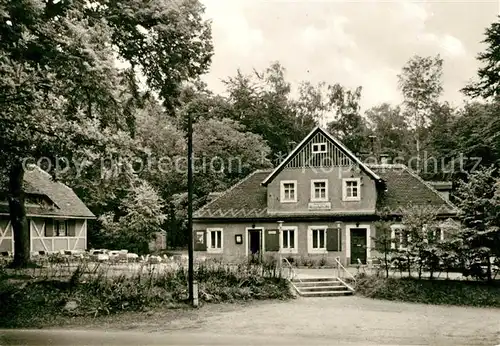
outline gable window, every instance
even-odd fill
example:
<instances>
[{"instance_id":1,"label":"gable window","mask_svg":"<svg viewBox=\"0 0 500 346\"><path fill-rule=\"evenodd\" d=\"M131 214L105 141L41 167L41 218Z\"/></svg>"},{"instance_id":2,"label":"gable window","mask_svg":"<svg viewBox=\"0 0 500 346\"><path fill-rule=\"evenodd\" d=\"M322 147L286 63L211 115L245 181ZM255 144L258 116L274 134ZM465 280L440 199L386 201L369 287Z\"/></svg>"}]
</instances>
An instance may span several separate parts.
<instances>
[{"instance_id":1,"label":"gable window","mask_svg":"<svg viewBox=\"0 0 500 346\"><path fill-rule=\"evenodd\" d=\"M346 201L358 201L361 199L360 182L360 178L345 178L347 179L343 179L343 200Z\"/></svg>"},{"instance_id":2,"label":"gable window","mask_svg":"<svg viewBox=\"0 0 500 346\"><path fill-rule=\"evenodd\" d=\"M214 228L210 229L207 229L207 251L210 252L222 252L223 246L223 230L219 228Z\"/></svg>"},{"instance_id":3,"label":"gable window","mask_svg":"<svg viewBox=\"0 0 500 346\"><path fill-rule=\"evenodd\" d=\"M326 153L327 151L327 147L326 143L313 143L312 146L312 152L313 154Z\"/></svg>"},{"instance_id":4,"label":"gable window","mask_svg":"<svg viewBox=\"0 0 500 346\"><path fill-rule=\"evenodd\" d=\"M308 228L308 251L311 253L322 253L327 252L326 245L326 238L327 226L313 226Z\"/></svg>"},{"instance_id":5,"label":"gable window","mask_svg":"<svg viewBox=\"0 0 500 346\"><path fill-rule=\"evenodd\" d=\"M311 180L311 201L315 202L316 201L328 201L328 180L324 179L320 180Z\"/></svg>"},{"instance_id":6,"label":"gable window","mask_svg":"<svg viewBox=\"0 0 500 346\"><path fill-rule=\"evenodd\" d=\"M281 241L280 240L281 246L280 248L282 253L297 253L297 246L298 228L294 226L289 226L283 228L280 235Z\"/></svg>"},{"instance_id":7,"label":"gable window","mask_svg":"<svg viewBox=\"0 0 500 346\"><path fill-rule=\"evenodd\" d=\"M297 182L295 181L281 181L281 186L280 201L283 202L297 202L297 190L296 192Z\"/></svg>"}]
</instances>

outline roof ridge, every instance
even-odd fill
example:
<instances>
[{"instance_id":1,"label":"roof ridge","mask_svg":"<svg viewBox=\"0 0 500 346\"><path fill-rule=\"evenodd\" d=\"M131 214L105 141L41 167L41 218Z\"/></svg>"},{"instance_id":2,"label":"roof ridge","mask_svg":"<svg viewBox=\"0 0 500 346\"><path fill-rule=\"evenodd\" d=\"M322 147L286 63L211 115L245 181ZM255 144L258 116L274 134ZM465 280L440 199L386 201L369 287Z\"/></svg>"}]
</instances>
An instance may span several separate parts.
<instances>
[{"instance_id":1,"label":"roof ridge","mask_svg":"<svg viewBox=\"0 0 500 346\"><path fill-rule=\"evenodd\" d=\"M451 207L453 211L458 211L458 208L448 200L441 195L438 191L427 182L418 175L418 174L408 167L405 166L405 170L409 172L409 173L423 184L439 197L442 200L450 207Z\"/></svg>"},{"instance_id":2,"label":"roof ridge","mask_svg":"<svg viewBox=\"0 0 500 346\"><path fill-rule=\"evenodd\" d=\"M197 214L201 212L204 212L211 205L234 190L234 189L242 184L248 180L253 176L258 173L263 173L267 171L264 169L259 169L254 171L248 175L244 178L240 180L235 184L224 191L221 192L218 196L213 199L208 203L196 211Z\"/></svg>"}]
</instances>

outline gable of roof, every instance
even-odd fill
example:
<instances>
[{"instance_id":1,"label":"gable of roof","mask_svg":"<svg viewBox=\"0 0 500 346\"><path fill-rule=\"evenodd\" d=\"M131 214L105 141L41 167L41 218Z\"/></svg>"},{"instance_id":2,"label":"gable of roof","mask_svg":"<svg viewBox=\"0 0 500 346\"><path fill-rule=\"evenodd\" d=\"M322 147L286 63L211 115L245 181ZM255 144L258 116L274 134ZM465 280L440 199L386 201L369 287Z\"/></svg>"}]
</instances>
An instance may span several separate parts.
<instances>
[{"instance_id":1,"label":"gable of roof","mask_svg":"<svg viewBox=\"0 0 500 346\"><path fill-rule=\"evenodd\" d=\"M74 192L73 190L61 182L54 181L50 175L37 166L33 166L25 172L24 179L24 190L27 195L42 195L47 197L53 204L52 206L41 205L25 204L27 216L49 216L60 217L83 218L95 218L95 216ZM5 214L9 214L9 206L3 203L0 207L0 213Z\"/></svg>"},{"instance_id":2,"label":"gable of roof","mask_svg":"<svg viewBox=\"0 0 500 346\"><path fill-rule=\"evenodd\" d=\"M458 211L453 204L441 196L435 189L404 165L369 165L372 170L385 181L385 191L379 191L376 207L377 213L386 212L395 215L399 215L410 205L429 205L434 207L440 215L455 215ZM274 218L277 216L267 213L267 188L261 185L262 179L270 174L271 170L260 170L254 172L194 213L194 217L200 219L230 219L234 220L252 218ZM304 214L290 213L289 217L316 216L309 214ZM338 215L353 216L367 213L335 213ZM331 214L322 213L323 216Z\"/></svg>"},{"instance_id":3,"label":"gable of roof","mask_svg":"<svg viewBox=\"0 0 500 346\"><path fill-rule=\"evenodd\" d=\"M344 154L356 164L366 173L373 179L378 182L382 181L380 177L374 172L356 156L342 143L337 139L319 126L313 129L294 149L262 182L263 187L268 185L286 166L301 150L305 146L309 143L316 134L320 133L325 136L328 140Z\"/></svg>"}]
</instances>

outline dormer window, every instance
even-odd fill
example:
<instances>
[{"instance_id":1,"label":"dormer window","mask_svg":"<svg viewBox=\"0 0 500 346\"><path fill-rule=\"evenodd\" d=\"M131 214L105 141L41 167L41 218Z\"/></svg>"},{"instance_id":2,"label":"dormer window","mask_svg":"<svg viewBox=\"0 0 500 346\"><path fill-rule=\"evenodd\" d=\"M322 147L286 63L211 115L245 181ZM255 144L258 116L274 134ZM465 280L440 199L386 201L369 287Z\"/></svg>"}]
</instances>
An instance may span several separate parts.
<instances>
[{"instance_id":1,"label":"dormer window","mask_svg":"<svg viewBox=\"0 0 500 346\"><path fill-rule=\"evenodd\" d=\"M360 182L360 178L346 178L348 179L343 179L343 200L346 201L359 201L361 198Z\"/></svg>"},{"instance_id":2,"label":"dormer window","mask_svg":"<svg viewBox=\"0 0 500 346\"><path fill-rule=\"evenodd\" d=\"M327 151L327 144L325 143L313 143L312 146L312 153L315 154L326 153Z\"/></svg>"},{"instance_id":3,"label":"dormer window","mask_svg":"<svg viewBox=\"0 0 500 346\"><path fill-rule=\"evenodd\" d=\"M283 203L292 203L297 202L297 181L293 180L284 180L286 181L281 181L281 186L280 201Z\"/></svg>"}]
</instances>

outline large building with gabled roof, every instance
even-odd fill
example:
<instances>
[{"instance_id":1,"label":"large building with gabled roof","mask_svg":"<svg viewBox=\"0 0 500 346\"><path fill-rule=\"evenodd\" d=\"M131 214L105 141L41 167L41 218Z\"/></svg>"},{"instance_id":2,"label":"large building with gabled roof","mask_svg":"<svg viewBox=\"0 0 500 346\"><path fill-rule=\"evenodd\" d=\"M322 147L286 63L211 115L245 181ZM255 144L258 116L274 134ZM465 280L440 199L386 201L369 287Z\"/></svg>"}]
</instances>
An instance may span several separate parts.
<instances>
[{"instance_id":1,"label":"large building with gabled roof","mask_svg":"<svg viewBox=\"0 0 500 346\"><path fill-rule=\"evenodd\" d=\"M231 260L250 255L270 253L291 256L303 256L340 258L344 264L369 263L375 254L373 238L376 234L375 223L382 214L394 219L392 236L398 239L393 246L403 247L405 242L402 236L400 220L403 212L409 205L432 206L443 221L455 218L457 210L442 191L438 191L406 166L389 164L371 165L365 164L337 139L318 126L304 138L279 166L271 170L258 170L216 197L194 213L194 250L204 255L221 257ZM439 237L444 237L445 232L438 228Z\"/></svg>"}]
</instances>

